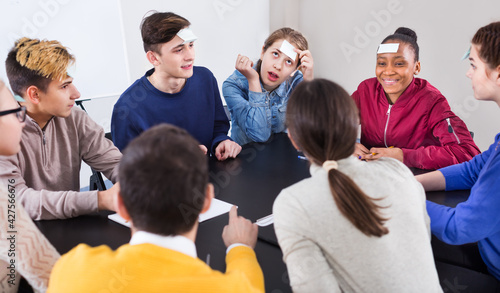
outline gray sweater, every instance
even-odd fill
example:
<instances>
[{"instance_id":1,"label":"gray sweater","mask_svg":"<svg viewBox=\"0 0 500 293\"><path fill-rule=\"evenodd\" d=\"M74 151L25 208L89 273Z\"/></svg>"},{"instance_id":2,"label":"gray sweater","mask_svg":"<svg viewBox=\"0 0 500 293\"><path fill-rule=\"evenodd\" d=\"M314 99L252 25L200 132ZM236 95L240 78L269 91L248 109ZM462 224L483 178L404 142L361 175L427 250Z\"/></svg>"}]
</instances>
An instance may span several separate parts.
<instances>
[{"instance_id":1,"label":"gray sweater","mask_svg":"<svg viewBox=\"0 0 500 293\"><path fill-rule=\"evenodd\" d=\"M386 208L380 210L384 217L389 219L384 225L389 229L389 233L381 237L369 237L362 233L346 218L339 212L331 193L326 171L317 165L311 166L311 177L283 190L275 201L273 208L276 232L287 266L293 292L442 292L435 267L430 242L429 218L426 211L424 190L411 173L402 163L393 159L385 158L372 162L362 162L353 157L340 160L338 170L350 177L369 197L382 199L375 203Z\"/></svg>"},{"instance_id":2,"label":"gray sweater","mask_svg":"<svg viewBox=\"0 0 500 293\"><path fill-rule=\"evenodd\" d=\"M18 203L22 204L32 219L38 220L44 219L67 218L98 211L97 191L80 192L80 170L82 160L95 169L101 172L114 183L117 179L117 165L121 157L120 151L114 146L112 142L105 138L103 128L96 123L81 109L74 108L69 117L65 118L54 117L48 122L43 131L33 119L27 116L26 125L23 131L21 145L21 151L16 155L6 157L0 155L0 184L7 186L9 180L15 180L15 189Z\"/></svg>"}]
</instances>

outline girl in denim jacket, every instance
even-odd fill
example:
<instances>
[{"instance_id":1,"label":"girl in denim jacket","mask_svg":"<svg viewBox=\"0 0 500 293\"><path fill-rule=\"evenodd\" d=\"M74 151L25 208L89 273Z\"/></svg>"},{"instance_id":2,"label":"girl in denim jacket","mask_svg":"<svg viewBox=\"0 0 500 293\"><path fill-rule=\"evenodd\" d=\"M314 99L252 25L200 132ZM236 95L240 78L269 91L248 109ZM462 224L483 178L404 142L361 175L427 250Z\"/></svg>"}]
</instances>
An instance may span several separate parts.
<instances>
[{"instance_id":1,"label":"girl in denim jacket","mask_svg":"<svg viewBox=\"0 0 500 293\"><path fill-rule=\"evenodd\" d=\"M272 133L285 132L285 115L288 98L294 88L303 80L308 81L314 79L313 68L313 59L308 47L307 41L301 33L290 28L281 28L272 33L265 41L260 58L255 65L247 56L238 55L234 73L223 83L222 90L230 112L232 121L232 127L231 136L233 140L241 145L251 142L264 142L270 139Z\"/></svg>"}]
</instances>

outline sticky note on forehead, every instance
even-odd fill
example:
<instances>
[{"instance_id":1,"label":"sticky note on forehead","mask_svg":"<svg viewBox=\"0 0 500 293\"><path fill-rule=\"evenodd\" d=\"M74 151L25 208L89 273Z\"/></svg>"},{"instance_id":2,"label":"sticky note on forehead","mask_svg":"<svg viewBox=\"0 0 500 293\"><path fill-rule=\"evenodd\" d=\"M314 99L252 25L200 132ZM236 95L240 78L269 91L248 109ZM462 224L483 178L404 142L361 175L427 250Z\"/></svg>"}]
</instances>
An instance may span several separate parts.
<instances>
[{"instance_id":1,"label":"sticky note on forehead","mask_svg":"<svg viewBox=\"0 0 500 293\"><path fill-rule=\"evenodd\" d=\"M67 75L71 77L75 77L76 73L76 65L73 65L67 68Z\"/></svg>"},{"instance_id":2,"label":"sticky note on forehead","mask_svg":"<svg viewBox=\"0 0 500 293\"><path fill-rule=\"evenodd\" d=\"M15 100L19 102L25 102L25 101L22 97L18 95L14 95Z\"/></svg>"},{"instance_id":3,"label":"sticky note on forehead","mask_svg":"<svg viewBox=\"0 0 500 293\"><path fill-rule=\"evenodd\" d=\"M177 33L177 37L178 36L184 41L183 44L189 43L194 41L198 39L197 38L194 34L191 29L187 28L184 28Z\"/></svg>"},{"instance_id":4,"label":"sticky note on forehead","mask_svg":"<svg viewBox=\"0 0 500 293\"><path fill-rule=\"evenodd\" d=\"M462 58L461 60L463 61L464 60L468 59L470 55L471 50L470 46L469 48Z\"/></svg>"},{"instance_id":5,"label":"sticky note on forehead","mask_svg":"<svg viewBox=\"0 0 500 293\"><path fill-rule=\"evenodd\" d=\"M284 54L291 58L291 59L295 61L297 54L294 50L296 48L286 40L284 40L279 50Z\"/></svg>"},{"instance_id":6,"label":"sticky note on forehead","mask_svg":"<svg viewBox=\"0 0 500 293\"><path fill-rule=\"evenodd\" d=\"M386 44L380 44L378 48L377 54L390 53L397 53L399 47L399 43L390 43Z\"/></svg>"}]
</instances>

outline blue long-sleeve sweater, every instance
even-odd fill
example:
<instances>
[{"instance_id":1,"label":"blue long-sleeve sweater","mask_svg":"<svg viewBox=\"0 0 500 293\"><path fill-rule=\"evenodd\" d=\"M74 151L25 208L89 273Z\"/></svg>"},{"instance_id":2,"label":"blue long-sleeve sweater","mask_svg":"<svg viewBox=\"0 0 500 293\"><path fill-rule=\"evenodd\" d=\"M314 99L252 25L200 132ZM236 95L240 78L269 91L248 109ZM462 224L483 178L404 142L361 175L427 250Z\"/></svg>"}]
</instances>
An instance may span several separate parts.
<instances>
[{"instance_id":1,"label":"blue long-sleeve sweater","mask_svg":"<svg viewBox=\"0 0 500 293\"><path fill-rule=\"evenodd\" d=\"M446 243L458 245L460 244L478 242L479 251L491 274L500 280L500 132L488 150L474 157L471 161L447 167L439 170L444 176L446 180L446 190L472 189L468 201L458 204L455 209L427 201L427 208L431 221L431 229L433 234Z\"/></svg>"},{"instance_id":2,"label":"blue long-sleeve sweater","mask_svg":"<svg viewBox=\"0 0 500 293\"><path fill-rule=\"evenodd\" d=\"M194 66L193 77L188 78L184 87L180 92L173 94L165 93L155 88L147 78L153 73L154 69L149 70L146 74L131 85L120 97L114 107L112 116L111 129L113 141L120 150L124 149L130 141L144 131L155 125L162 123L169 123L185 129L202 144L213 153L218 143L229 138L227 134L229 129L229 122L223 107L216 79L207 68Z\"/></svg>"}]
</instances>

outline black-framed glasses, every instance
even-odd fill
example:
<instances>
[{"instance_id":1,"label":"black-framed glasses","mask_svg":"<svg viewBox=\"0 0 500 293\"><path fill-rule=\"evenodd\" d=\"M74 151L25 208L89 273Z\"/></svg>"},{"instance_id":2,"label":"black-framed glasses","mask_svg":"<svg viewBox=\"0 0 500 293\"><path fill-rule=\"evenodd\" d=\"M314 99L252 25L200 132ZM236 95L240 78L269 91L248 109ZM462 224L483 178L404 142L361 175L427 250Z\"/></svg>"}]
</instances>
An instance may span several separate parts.
<instances>
[{"instance_id":1,"label":"black-framed glasses","mask_svg":"<svg viewBox=\"0 0 500 293\"><path fill-rule=\"evenodd\" d=\"M16 116L20 122L24 122L26 118L26 108L25 106L21 106L21 107L14 109L0 112L0 116L2 116L14 113L16 114Z\"/></svg>"}]
</instances>

